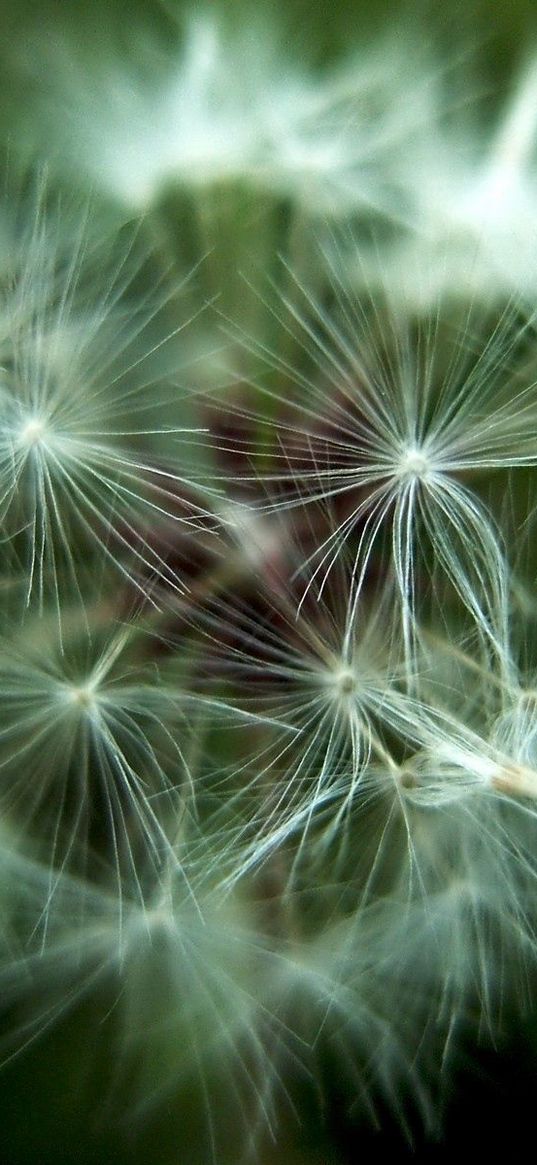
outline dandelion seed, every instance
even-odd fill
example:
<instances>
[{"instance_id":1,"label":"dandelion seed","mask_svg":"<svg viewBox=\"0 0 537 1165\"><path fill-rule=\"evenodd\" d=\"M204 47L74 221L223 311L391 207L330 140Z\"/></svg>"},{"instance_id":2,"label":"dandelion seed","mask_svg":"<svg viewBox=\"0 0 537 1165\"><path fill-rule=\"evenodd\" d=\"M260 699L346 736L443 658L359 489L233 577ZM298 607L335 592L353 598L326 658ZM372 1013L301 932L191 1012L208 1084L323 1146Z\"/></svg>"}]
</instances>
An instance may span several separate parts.
<instances>
[{"instance_id":1,"label":"dandelion seed","mask_svg":"<svg viewBox=\"0 0 537 1165\"><path fill-rule=\"evenodd\" d=\"M38 204L32 236L23 242L19 267L0 293L0 516L4 536L26 546L27 597L57 594L76 580L91 546L128 579L127 559L136 562L138 577L160 575L173 588L181 585L167 564L165 547L170 526L199 525L207 511L204 502L212 490L194 486L190 472L181 470L186 460L193 469L187 442L196 442L198 430L167 421L173 413L181 419L187 405L179 406L179 392L169 386L167 366L183 324L171 330L163 328L169 294L161 287L138 302L132 298L131 287L139 268L134 237L126 249L110 241L105 266L103 253L87 248L83 223L73 252L66 256L53 234L58 225ZM86 284L91 275L98 277L92 306L88 306ZM162 528L160 545L153 532Z\"/></svg>"},{"instance_id":2,"label":"dandelion seed","mask_svg":"<svg viewBox=\"0 0 537 1165\"><path fill-rule=\"evenodd\" d=\"M0 643L0 683L3 713L0 734L0 802L48 854L53 884L55 864L81 867L88 844L108 851L119 871L136 870L141 862L159 861L176 830L176 822L186 801L190 801L190 776L184 750L188 730L179 689L167 687L150 664L137 664L131 647L141 634L136 625L89 634L82 621L77 633L60 642L58 632L36 637L36 627Z\"/></svg>"},{"instance_id":3,"label":"dandelion seed","mask_svg":"<svg viewBox=\"0 0 537 1165\"><path fill-rule=\"evenodd\" d=\"M95 996L103 1013L102 1024L108 1048L113 1047L117 1080L124 1072L130 1086L131 1119L146 1117L149 1110L182 1088L188 1096L193 1086L203 1100L207 1161L219 1160L222 1094L233 1117L233 1146L254 1148L255 1134L274 1127L276 1099L286 1099L285 1085L280 1078L282 1064L299 1059L300 1043L285 1019L285 995L282 985L285 958L257 925L254 909L243 890L232 897L222 890L219 873L223 867L217 839L186 839L158 870L152 866L142 874L143 898L132 875L119 885L99 885L61 873L53 899L48 892L46 874L30 876L36 911L41 897L41 913L46 919L46 941L34 944L0 970L4 999L16 1001L24 1020L6 1043L14 1056L85 998ZM115 1017L112 1034L105 1027L109 1013Z\"/></svg>"},{"instance_id":4,"label":"dandelion seed","mask_svg":"<svg viewBox=\"0 0 537 1165\"><path fill-rule=\"evenodd\" d=\"M424 149L415 193L419 206L415 229L397 235L382 248L382 280L388 282L395 302L398 298L403 309L431 310L440 299L501 301L514 295L524 297L531 304L535 290L537 247L535 200L537 188L537 61L532 57L515 78L512 94L491 130L485 132L481 123L453 127L447 135L439 123ZM370 288L378 283L379 265L376 256L364 249L358 264L352 251L344 262L349 280L358 289L366 279Z\"/></svg>"},{"instance_id":5,"label":"dandelion seed","mask_svg":"<svg viewBox=\"0 0 537 1165\"><path fill-rule=\"evenodd\" d=\"M313 579L309 601L297 614L298 597L289 578L301 547L284 542L280 550L280 571L273 567L253 597L218 595L193 616L192 623L199 659L195 687L202 692L214 686L221 699L221 684L225 683L226 703L250 716L252 743L241 751L245 758L229 775L226 803L246 801L241 874L266 862L274 852L289 844L294 848L297 867L322 837L344 840L347 818L360 812L363 782L365 802L371 799L370 768L377 762L391 775L392 786L399 778L399 765L391 756L391 738L400 735L405 742L422 738L421 706L405 693L405 668L393 619L393 587L378 588L374 601L355 610L351 595L352 568L340 562L323 594Z\"/></svg>"},{"instance_id":6,"label":"dandelion seed","mask_svg":"<svg viewBox=\"0 0 537 1165\"><path fill-rule=\"evenodd\" d=\"M434 1060L434 1054L426 1045L424 1029L427 1021L426 998L410 975L403 983L393 949L387 954L391 936L397 931L401 917L400 909L396 921L385 903L360 911L359 915L318 927L316 934L295 945L280 968L280 974L297 1012L303 1037L311 1046L314 1074L320 1076L319 1086L322 1090L322 1068L337 1063L338 1086L349 1093L349 1102L374 1115L376 1103L388 1104L404 1127L406 1123L405 1104L410 1097L426 1123L435 1121L429 1084L432 1077L429 1057ZM319 887L319 899L324 899L323 888Z\"/></svg>"},{"instance_id":7,"label":"dandelion seed","mask_svg":"<svg viewBox=\"0 0 537 1165\"><path fill-rule=\"evenodd\" d=\"M382 213L399 218L412 210L413 194L403 162L411 147L418 149L424 126L434 126L438 111L438 68L408 69L416 53L407 51L405 30L357 53L336 67L315 70L288 57L288 32L262 17L228 27L221 15L208 8L183 15L180 26L170 20L168 43L163 48L147 25L135 31L131 60L97 53L81 58L78 46L60 42L52 47L49 75L54 81L44 106L59 143L60 159L78 176L82 172L119 202L136 211L149 208L172 186L194 191L239 181L257 192L273 193L314 214Z\"/></svg>"},{"instance_id":8,"label":"dandelion seed","mask_svg":"<svg viewBox=\"0 0 537 1165\"><path fill-rule=\"evenodd\" d=\"M445 334L440 317L415 326L391 304L389 295L365 306L346 292L332 267L333 308L327 308L295 279L297 304L286 296L276 318L301 355L301 363L291 364L276 353L251 344L271 370L271 384L255 383L272 412L265 422L283 448L255 454L274 467L260 473L266 481L280 483L280 497L267 507L282 510L315 502L333 506L334 526L304 565L322 585L346 545L355 557L353 588L357 601L376 561L389 561L397 580L407 659L412 670L418 613L425 614L431 573L442 571L483 637L501 655L505 645L508 598L507 562L497 522L472 484L494 472L536 464L537 397L534 384L516 382L516 349L523 346L528 328L509 311L487 334L485 319L480 329L472 311L453 334ZM275 374L287 385L285 391L275 385Z\"/></svg>"}]
</instances>

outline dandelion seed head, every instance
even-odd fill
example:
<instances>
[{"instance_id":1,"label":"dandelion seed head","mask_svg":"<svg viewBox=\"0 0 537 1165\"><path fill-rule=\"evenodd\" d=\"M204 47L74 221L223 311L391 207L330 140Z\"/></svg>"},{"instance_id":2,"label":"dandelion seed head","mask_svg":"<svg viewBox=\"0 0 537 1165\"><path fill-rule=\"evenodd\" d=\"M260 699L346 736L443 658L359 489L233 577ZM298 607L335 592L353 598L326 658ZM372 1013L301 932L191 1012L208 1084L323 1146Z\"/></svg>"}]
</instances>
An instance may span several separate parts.
<instances>
[{"instance_id":1,"label":"dandelion seed head","mask_svg":"<svg viewBox=\"0 0 537 1165\"><path fill-rule=\"evenodd\" d=\"M13 272L0 288L0 534L10 560L28 563L24 615L14 632L3 615L0 663L0 989L5 900L15 919L19 895L32 934L18 963L52 984L40 1015L28 1024L29 1040L100 982L112 991L119 1052L145 1105L183 1084L207 1105L213 1162L219 1161L211 1116L234 1102L247 1139L240 1160L253 1160L258 1126L276 1127L280 1079L317 1045L356 1063L357 1085L376 1075L397 1108L397 1069L421 1063L423 1002L434 1028L488 1003L525 948L537 953L535 912L537 789L537 685L532 674L517 679L508 651L512 591L508 540L483 474L537 467L537 389L517 363L535 341L535 319L509 306L492 327L486 310L480 335L471 308L454 330L452 312L416 315L411 287L404 310L388 279L383 297L353 297L328 253L310 291L301 220L338 215L420 223L426 270L442 286L436 255L448 242L465 271L486 217L492 235L486 265L508 267L512 219L533 224L537 65L488 151L465 166L437 148L447 165L420 173L416 130L430 109L420 77L411 80L405 48L317 66L291 59L266 22L229 25L209 8L181 16L184 35L140 54L138 63L89 53L58 55L55 154L130 211L145 209L159 230L180 204L211 239L223 206L225 252L214 291L225 288L233 240L231 227L240 196L244 231L266 207L278 233L300 211L280 307L254 313L254 372L235 371L199 341L205 376L227 388L246 427L223 424L220 453L233 446L223 477L185 478L188 454L178 449L188 391L176 378L176 291L152 284L157 261L118 240L101 272L80 221L74 247L57 245L62 232L44 197ZM177 522L207 530L228 537L215 569L204 572L205 542L193 553L187 594L175 578ZM10 814L47 861L28 862L27 889ZM127 602L138 579L159 600L137 620ZM246 472L256 490L218 489L244 461L254 441ZM437 668L434 641L460 622L447 664ZM464 684L463 645L470 643L475 683ZM265 416L256 415L252 388L269 401ZM91 604L84 605L86 567L92 577ZM410 259L394 282L412 278ZM93 588L101 568L104 594Z\"/></svg>"}]
</instances>

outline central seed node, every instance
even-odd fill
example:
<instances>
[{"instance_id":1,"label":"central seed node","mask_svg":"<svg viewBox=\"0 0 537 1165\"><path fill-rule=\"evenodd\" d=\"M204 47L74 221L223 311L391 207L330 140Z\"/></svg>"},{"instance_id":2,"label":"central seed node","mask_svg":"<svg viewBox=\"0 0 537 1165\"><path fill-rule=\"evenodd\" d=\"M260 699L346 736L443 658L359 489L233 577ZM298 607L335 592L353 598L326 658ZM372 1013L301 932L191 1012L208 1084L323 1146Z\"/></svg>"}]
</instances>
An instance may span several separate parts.
<instances>
[{"instance_id":1,"label":"central seed node","mask_svg":"<svg viewBox=\"0 0 537 1165\"><path fill-rule=\"evenodd\" d=\"M43 418L37 417L30 418L21 428L19 435L20 444L27 447L35 446L41 442L46 432L46 422Z\"/></svg>"},{"instance_id":2,"label":"central seed node","mask_svg":"<svg viewBox=\"0 0 537 1165\"><path fill-rule=\"evenodd\" d=\"M428 475L431 467L429 459L425 452L417 446L415 447L410 447L404 451L401 457L399 465L399 476L414 477L421 479L425 479Z\"/></svg>"},{"instance_id":3,"label":"central seed node","mask_svg":"<svg viewBox=\"0 0 537 1165\"><path fill-rule=\"evenodd\" d=\"M339 695L346 696L350 696L356 689L356 677L352 669L348 667L344 667L339 671L335 677L335 686Z\"/></svg>"},{"instance_id":4,"label":"central seed node","mask_svg":"<svg viewBox=\"0 0 537 1165\"><path fill-rule=\"evenodd\" d=\"M70 687L68 695L70 702L82 710L87 711L95 705L95 691L93 685L88 683L88 684Z\"/></svg>"}]
</instances>

